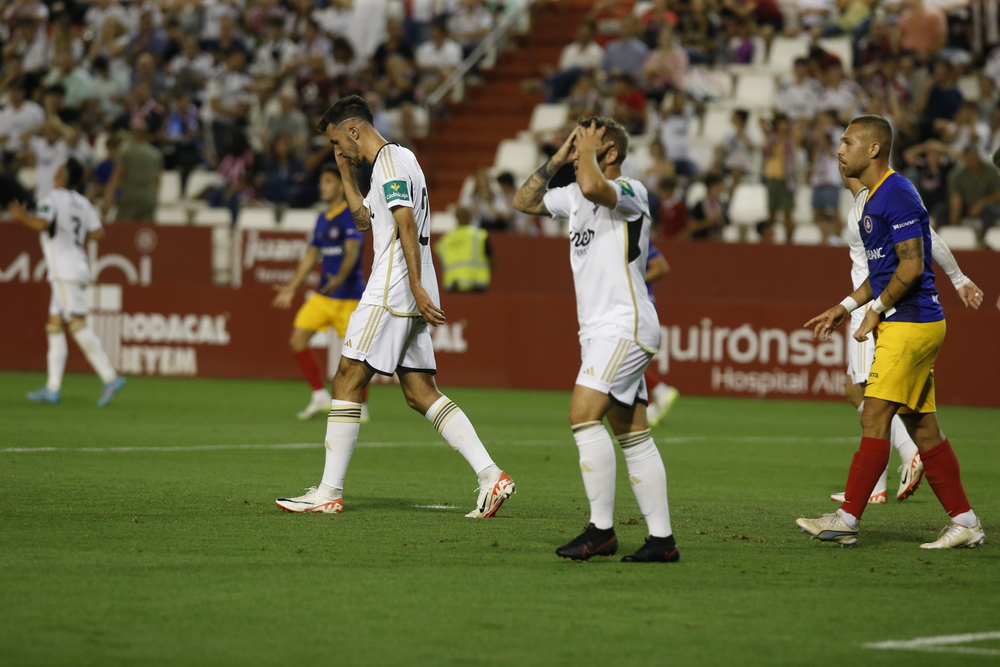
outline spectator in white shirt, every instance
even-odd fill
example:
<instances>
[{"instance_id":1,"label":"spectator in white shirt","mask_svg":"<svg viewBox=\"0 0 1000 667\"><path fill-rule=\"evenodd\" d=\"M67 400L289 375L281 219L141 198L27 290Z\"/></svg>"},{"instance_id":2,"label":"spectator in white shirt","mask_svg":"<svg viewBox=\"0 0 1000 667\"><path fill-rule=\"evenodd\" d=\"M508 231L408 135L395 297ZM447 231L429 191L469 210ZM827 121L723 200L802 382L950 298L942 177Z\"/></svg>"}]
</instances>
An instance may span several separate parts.
<instances>
[{"instance_id":1,"label":"spectator in white shirt","mask_svg":"<svg viewBox=\"0 0 1000 667\"><path fill-rule=\"evenodd\" d=\"M458 5L448 17L448 30L452 37L463 47L463 57L468 57L480 42L493 28L493 17L489 10L483 5L482 0L460 0Z\"/></svg>"},{"instance_id":2,"label":"spectator in white shirt","mask_svg":"<svg viewBox=\"0 0 1000 667\"><path fill-rule=\"evenodd\" d=\"M55 173L68 160L70 153L68 140L74 140L75 131L53 115L44 122L37 130L28 132L21 136L26 147L25 156L27 164L35 168L36 185L34 195L39 202L55 188Z\"/></svg>"},{"instance_id":3,"label":"spectator in white shirt","mask_svg":"<svg viewBox=\"0 0 1000 667\"><path fill-rule=\"evenodd\" d=\"M558 65L558 71L548 73L543 82L546 94L546 103L557 103L569 94L578 77L584 72L595 72L601 69L604 58L604 51L594 40L594 24L588 21L582 21L578 29L577 39L562 49Z\"/></svg>"},{"instance_id":4,"label":"spectator in white shirt","mask_svg":"<svg viewBox=\"0 0 1000 667\"><path fill-rule=\"evenodd\" d=\"M432 91L454 70L462 63L462 48L457 42L449 38L445 25L439 21L435 21L432 25L430 31L431 38L426 43L420 44L415 53L416 65L421 74L423 89L428 93Z\"/></svg>"},{"instance_id":5,"label":"spectator in white shirt","mask_svg":"<svg viewBox=\"0 0 1000 667\"><path fill-rule=\"evenodd\" d=\"M262 77L283 78L291 73L296 66L300 55L300 50L298 46L284 35L285 21L278 17L274 17L268 20L267 33L269 37L254 50L254 60L249 72L256 77Z\"/></svg>"},{"instance_id":6,"label":"spectator in white shirt","mask_svg":"<svg viewBox=\"0 0 1000 667\"><path fill-rule=\"evenodd\" d=\"M824 86L818 101L818 108L823 110L832 109L837 111L839 121L846 126L856 116L859 109L863 108L865 100L864 91L857 82L845 78L841 63L829 63L824 71Z\"/></svg>"},{"instance_id":7,"label":"spectator in white shirt","mask_svg":"<svg viewBox=\"0 0 1000 667\"><path fill-rule=\"evenodd\" d=\"M40 105L32 101L26 99L26 88L23 80L16 80L9 87L9 103L0 112L0 147L3 153L3 163L6 163L24 148L22 136L40 126L45 121L45 113Z\"/></svg>"},{"instance_id":8,"label":"spectator in white shirt","mask_svg":"<svg viewBox=\"0 0 1000 667\"><path fill-rule=\"evenodd\" d=\"M201 50L197 36L189 34L183 38L181 53L172 58L167 67L167 71L174 79L175 87L195 96L200 100L203 95L203 90L206 83L212 74L215 64L214 60L210 54Z\"/></svg>"},{"instance_id":9,"label":"spectator in white shirt","mask_svg":"<svg viewBox=\"0 0 1000 667\"><path fill-rule=\"evenodd\" d=\"M797 125L803 126L811 122L817 111L819 98L822 93L822 86L814 79L808 76L809 64L807 58L797 58L794 63L793 78L781 84L776 95L775 106Z\"/></svg>"},{"instance_id":10,"label":"spectator in white shirt","mask_svg":"<svg viewBox=\"0 0 1000 667\"><path fill-rule=\"evenodd\" d=\"M687 106L687 100L681 91L666 95L663 100L662 117L660 125L660 139L667 159L673 163L677 174L690 177L697 171L697 167L690 157L691 147L691 126L693 113Z\"/></svg>"}]
</instances>

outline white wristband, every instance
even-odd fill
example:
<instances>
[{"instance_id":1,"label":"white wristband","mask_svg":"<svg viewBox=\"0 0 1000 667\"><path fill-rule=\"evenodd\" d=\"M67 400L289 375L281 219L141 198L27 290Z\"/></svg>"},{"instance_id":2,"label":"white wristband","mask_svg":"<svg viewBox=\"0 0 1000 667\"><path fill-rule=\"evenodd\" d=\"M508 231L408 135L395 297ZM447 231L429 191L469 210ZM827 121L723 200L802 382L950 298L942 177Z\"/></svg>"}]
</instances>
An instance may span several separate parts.
<instances>
[{"instance_id":1,"label":"white wristband","mask_svg":"<svg viewBox=\"0 0 1000 667\"><path fill-rule=\"evenodd\" d=\"M875 312L879 314L884 312L889 307L882 302L881 295L872 302L871 309Z\"/></svg>"},{"instance_id":2,"label":"white wristband","mask_svg":"<svg viewBox=\"0 0 1000 667\"><path fill-rule=\"evenodd\" d=\"M839 304L845 308L849 314L858 308L860 304L850 296L848 296Z\"/></svg>"}]
</instances>

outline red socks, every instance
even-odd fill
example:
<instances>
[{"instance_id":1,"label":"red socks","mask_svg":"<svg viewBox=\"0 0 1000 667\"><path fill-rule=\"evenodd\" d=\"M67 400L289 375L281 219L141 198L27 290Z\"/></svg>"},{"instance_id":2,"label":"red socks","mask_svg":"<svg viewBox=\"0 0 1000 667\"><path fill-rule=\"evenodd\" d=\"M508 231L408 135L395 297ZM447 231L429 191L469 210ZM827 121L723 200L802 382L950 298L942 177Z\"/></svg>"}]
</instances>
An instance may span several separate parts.
<instances>
[{"instance_id":1,"label":"red socks","mask_svg":"<svg viewBox=\"0 0 1000 667\"><path fill-rule=\"evenodd\" d=\"M863 437L861 441L860 449L855 453L850 468L845 491L845 501L840 509L850 514L860 520L871 494L888 463L891 449L889 440L875 438Z\"/></svg>"},{"instance_id":2,"label":"red socks","mask_svg":"<svg viewBox=\"0 0 1000 667\"><path fill-rule=\"evenodd\" d=\"M300 366L304 377L311 387L313 391L322 390L325 386L322 373L317 355L313 349L309 348L295 353L295 357Z\"/></svg>"},{"instance_id":3,"label":"red socks","mask_svg":"<svg viewBox=\"0 0 1000 667\"><path fill-rule=\"evenodd\" d=\"M971 506L967 498L961 481L959 462L948 440L946 439L941 443L921 455L921 459L924 464L924 473L932 489L949 516L954 517L971 510Z\"/></svg>"}]
</instances>

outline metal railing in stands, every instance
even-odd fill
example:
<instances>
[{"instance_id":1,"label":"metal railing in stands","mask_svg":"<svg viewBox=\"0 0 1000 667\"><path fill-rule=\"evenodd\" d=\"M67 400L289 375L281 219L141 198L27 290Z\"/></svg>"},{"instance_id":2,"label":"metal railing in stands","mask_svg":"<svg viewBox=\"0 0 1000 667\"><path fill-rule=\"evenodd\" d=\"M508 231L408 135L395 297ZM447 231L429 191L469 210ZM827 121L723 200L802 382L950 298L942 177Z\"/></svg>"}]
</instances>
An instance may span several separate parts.
<instances>
[{"instance_id":1,"label":"metal railing in stands","mask_svg":"<svg viewBox=\"0 0 1000 667\"><path fill-rule=\"evenodd\" d=\"M481 60L492 50L497 48L501 42L520 22L529 12L536 0L524 0L524 4L509 14L503 17L498 24L463 61L426 99L425 103L430 111L437 106L463 82L466 76L473 68Z\"/></svg>"}]
</instances>

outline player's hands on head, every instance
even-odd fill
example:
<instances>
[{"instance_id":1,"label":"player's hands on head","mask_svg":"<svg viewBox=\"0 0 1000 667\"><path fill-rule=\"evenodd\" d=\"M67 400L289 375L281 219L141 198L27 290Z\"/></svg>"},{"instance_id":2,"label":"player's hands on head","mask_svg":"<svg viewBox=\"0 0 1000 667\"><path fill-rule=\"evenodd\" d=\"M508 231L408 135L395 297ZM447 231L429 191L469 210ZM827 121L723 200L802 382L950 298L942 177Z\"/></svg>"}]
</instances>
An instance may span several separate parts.
<instances>
[{"instance_id":1,"label":"player's hands on head","mask_svg":"<svg viewBox=\"0 0 1000 667\"><path fill-rule=\"evenodd\" d=\"M865 341L868 335L877 329L880 319L880 314L870 308L866 313L861 325L854 333L853 337L856 341L861 342Z\"/></svg>"},{"instance_id":2,"label":"player's hands on head","mask_svg":"<svg viewBox=\"0 0 1000 667\"><path fill-rule=\"evenodd\" d=\"M970 281L970 282L957 290L962 303L967 307L971 307L977 310L984 302L984 295L981 289Z\"/></svg>"},{"instance_id":3,"label":"player's hands on head","mask_svg":"<svg viewBox=\"0 0 1000 667\"><path fill-rule=\"evenodd\" d=\"M17 200L10 202L8 209L13 220L17 221L21 221L27 218L27 206L24 202L16 201Z\"/></svg>"},{"instance_id":4,"label":"player's hands on head","mask_svg":"<svg viewBox=\"0 0 1000 667\"><path fill-rule=\"evenodd\" d=\"M422 286L417 286L411 290L415 298L418 310L423 318L433 326L437 326L446 322L446 318L443 310L436 306Z\"/></svg>"},{"instance_id":5,"label":"player's hands on head","mask_svg":"<svg viewBox=\"0 0 1000 667\"><path fill-rule=\"evenodd\" d=\"M272 307L283 309L289 309L295 294L295 289L288 285L275 285L274 289L278 292L272 301Z\"/></svg>"},{"instance_id":6,"label":"player's hands on head","mask_svg":"<svg viewBox=\"0 0 1000 667\"><path fill-rule=\"evenodd\" d=\"M575 159L577 150L575 142L580 129L578 125L570 134L556 153L550 160L557 166L561 166Z\"/></svg>"},{"instance_id":7,"label":"player's hands on head","mask_svg":"<svg viewBox=\"0 0 1000 667\"><path fill-rule=\"evenodd\" d=\"M848 314L846 309L843 305L840 304L811 319L803 326L806 328L813 328L814 339L821 338L824 340L828 340L833 332L841 323Z\"/></svg>"},{"instance_id":8,"label":"player's hands on head","mask_svg":"<svg viewBox=\"0 0 1000 667\"><path fill-rule=\"evenodd\" d=\"M576 145L577 151L584 152L594 151L597 155L601 155L614 145L614 141L604 141L604 137L606 128L602 127L597 127L595 122L592 121L589 125L577 127Z\"/></svg>"},{"instance_id":9,"label":"player's hands on head","mask_svg":"<svg viewBox=\"0 0 1000 667\"><path fill-rule=\"evenodd\" d=\"M354 164L342 151L339 147L334 147L334 156L337 164L342 174L345 175L353 176L354 170Z\"/></svg>"}]
</instances>

